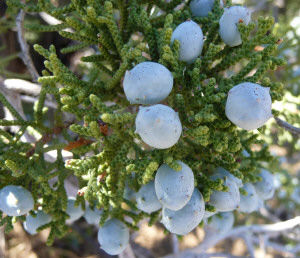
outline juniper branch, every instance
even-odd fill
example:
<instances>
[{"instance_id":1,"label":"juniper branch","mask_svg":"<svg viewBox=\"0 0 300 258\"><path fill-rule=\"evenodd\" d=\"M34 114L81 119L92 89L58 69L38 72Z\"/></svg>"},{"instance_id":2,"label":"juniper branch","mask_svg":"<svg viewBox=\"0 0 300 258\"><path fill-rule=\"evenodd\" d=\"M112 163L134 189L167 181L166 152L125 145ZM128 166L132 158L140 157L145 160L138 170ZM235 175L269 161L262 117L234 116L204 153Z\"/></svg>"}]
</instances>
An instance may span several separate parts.
<instances>
[{"instance_id":1,"label":"juniper branch","mask_svg":"<svg viewBox=\"0 0 300 258\"><path fill-rule=\"evenodd\" d=\"M274 117L274 118L279 126L288 131L296 135L300 135L300 128L298 128L284 121L277 117Z\"/></svg>"}]
</instances>

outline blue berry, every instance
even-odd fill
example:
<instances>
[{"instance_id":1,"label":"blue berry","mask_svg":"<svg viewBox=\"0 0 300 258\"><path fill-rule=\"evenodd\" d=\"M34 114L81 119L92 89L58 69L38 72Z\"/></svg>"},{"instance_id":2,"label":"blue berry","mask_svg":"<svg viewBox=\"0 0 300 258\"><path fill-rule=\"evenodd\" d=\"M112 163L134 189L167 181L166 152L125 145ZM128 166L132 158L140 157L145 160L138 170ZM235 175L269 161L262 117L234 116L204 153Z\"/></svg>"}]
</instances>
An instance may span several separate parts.
<instances>
[{"instance_id":1,"label":"blue berry","mask_svg":"<svg viewBox=\"0 0 300 258\"><path fill-rule=\"evenodd\" d=\"M166 149L171 147L177 143L181 135L182 129L181 123L178 114L171 108L165 105L158 104L153 106L145 107L140 107L136 120L136 132L141 136L142 140L150 146L159 149Z\"/></svg>"},{"instance_id":2,"label":"blue berry","mask_svg":"<svg viewBox=\"0 0 300 258\"><path fill-rule=\"evenodd\" d=\"M240 33L237 25L240 21L248 25L251 19L251 13L246 7L238 6L231 6L233 7L224 8L224 12L222 16L219 21L219 33L221 38L224 42L226 44L232 47L240 45L242 42Z\"/></svg>"},{"instance_id":3,"label":"blue berry","mask_svg":"<svg viewBox=\"0 0 300 258\"><path fill-rule=\"evenodd\" d=\"M257 195L263 200L267 200L271 199L274 195L275 190L274 183L274 179L271 173L268 171L264 169L262 169L260 174L259 175L262 179L262 181L254 183L254 185Z\"/></svg>"},{"instance_id":4,"label":"blue berry","mask_svg":"<svg viewBox=\"0 0 300 258\"><path fill-rule=\"evenodd\" d=\"M226 115L230 121L239 127L246 130L253 130L258 128L264 125L272 116L271 107L272 103L270 93L269 94L270 89L259 85L254 83L246 82L235 86L228 92L228 96L225 109Z\"/></svg>"},{"instance_id":5,"label":"blue berry","mask_svg":"<svg viewBox=\"0 0 300 258\"><path fill-rule=\"evenodd\" d=\"M204 213L204 217L203 218L205 219L210 217L216 214L218 212L213 212L205 211Z\"/></svg>"},{"instance_id":6,"label":"blue berry","mask_svg":"<svg viewBox=\"0 0 300 258\"><path fill-rule=\"evenodd\" d=\"M27 213L34 208L34 200L31 193L26 189L21 186L11 185L7 185L9 186L6 186L0 190L0 210L7 214L9 216L21 216Z\"/></svg>"},{"instance_id":7,"label":"blue berry","mask_svg":"<svg viewBox=\"0 0 300 258\"><path fill-rule=\"evenodd\" d=\"M156 104L163 100L168 96L172 89L173 85L173 77L170 71L164 66L158 63L152 62L144 62L135 66L131 71L127 71L124 78L123 85L125 94L128 101L132 104Z\"/></svg>"},{"instance_id":8,"label":"blue berry","mask_svg":"<svg viewBox=\"0 0 300 258\"><path fill-rule=\"evenodd\" d=\"M45 213L41 210L40 210L36 213L36 217L29 215L26 217L26 221L24 223L24 228L28 233L32 235L37 234L37 229L42 226L49 223L52 219L51 216Z\"/></svg>"},{"instance_id":9,"label":"blue berry","mask_svg":"<svg viewBox=\"0 0 300 258\"><path fill-rule=\"evenodd\" d=\"M248 195L245 196L243 195L240 196L240 202L239 206L238 211L246 213L250 213L256 211L258 206L258 200L259 198L257 194L253 185L249 183L245 183L243 189L247 191Z\"/></svg>"},{"instance_id":10,"label":"blue berry","mask_svg":"<svg viewBox=\"0 0 300 258\"><path fill-rule=\"evenodd\" d=\"M155 191L154 181L152 181L147 184L148 185L143 185L139 190L136 195L137 207L141 210L149 214L162 208L162 206L157 197Z\"/></svg>"},{"instance_id":11,"label":"blue berry","mask_svg":"<svg viewBox=\"0 0 300 258\"><path fill-rule=\"evenodd\" d=\"M171 41L173 45L174 40L178 40L180 42L179 59L181 61L183 61L189 63L193 63L200 55L202 51L203 45L203 34L201 29L199 25L193 21L192 20L188 20L188 21L181 23L173 32Z\"/></svg>"},{"instance_id":12,"label":"blue berry","mask_svg":"<svg viewBox=\"0 0 300 258\"><path fill-rule=\"evenodd\" d=\"M192 0L190 4L190 7L192 14L198 17L207 17L209 12L211 12L212 11L215 0ZM220 6L223 7L223 2L224 1L220 0Z\"/></svg>"},{"instance_id":13,"label":"blue berry","mask_svg":"<svg viewBox=\"0 0 300 258\"><path fill-rule=\"evenodd\" d=\"M205 209L205 205L202 194L195 188L193 192L192 196L188 203L181 209L176 211L165 208L163 208L162 219L161 221L167 229L171 232L175 234L181 235L185 235L192 231L196 227L197 227L203 218Z\"/></svg>"},{"instance_id":14,"label":"blue berry","mask_svg":"<svg viewBox=\"0 0 300 258\"><path fill-rule=\"evenodd\" d=\"M187 165L180 161L176 161L183 167L180 171L176 171L171 168L165 164L161 165L157 171L155 178L155 189L157 197L161 203L164 207L176 211L182 209L189 201L191 197L194 190L194 176L193 172Z\"/></svg>"},{"instance_id":15,"label":"blue berry","mask_svg":"<svg viewBox=\"0 0 300 258\"><path fill-rule=\"evenodd\" d=\"M222 212L213 216L212 219L209 224L209 227L213 228L215 231L221 234L223 234L227 232L233 227L234 221L234 216L232 212Z\"/></svg>"},{"instance_id":16,"label":"blue berry","mask_svg":"<svg viewBox=\"0 0 300 258\"><path fill-rule=\"evenodd\" d=\"M99 228L98 235L98 240L102 249L107 253L111 255L117 255L121 253L125 249L129 242L129 231L125 224L119 220L112 218L114 219L110 219L103 225L104 226Z\"/></svg>"},{"instance_id":17,"label":"blue berry","mask_svg":"<svg viewBox=\"0 0 300 258\"><path fill-rule=\"evenodd\" d=\"M82 216L83 216L84 212L81 207L81 205L80 205L77 207L74 206L76 199L75 197L69 197L68 200L67 204L67 208L66 213L71 217L65 221L68 223L72 223L77 220Z\"/></svg>"},{"instance_id":18,"label":"blue berry","mask_svg":"<svg viewBox=\"0 0 300 258\"><path fill-rule=\"evenodd\" d=\"M236 184L238 188L243 187L242 179L240 179L234 176L228 171L221 167L218 167L216 170L217 173L223 175L227 177L235 183L236 183Z\"/></svg>"},{"instance_id":19,"label":"blue berry","mask_svg":"<svg viewBox=\"0 0 300 258\"><path fill-rule=\"evenodd\" d=\"M224 181L224 185L228 187L229 191L228 192L218 191L213 191L213 192L210 196L209 204L214 206L215 207L217 211L226 212L231 211L237 208L238 208L240 201L240 195L239 190L236 184L231 180L225 176L220 174L217 174L210 177L212 180L221 179Z\"/></svg>"},{"instance_id":20,"label":"blue berry","mask_svg":"<svg viewBox=\"0 0 300 258\"><path fill-rule=\"evenodd\" d=\"M84 215L84 217L87 222L92 225L98 226L102 215L103 211L98 209L95 207L93 209L89 206L87 206Z\"/></svg>"}]
</instances>

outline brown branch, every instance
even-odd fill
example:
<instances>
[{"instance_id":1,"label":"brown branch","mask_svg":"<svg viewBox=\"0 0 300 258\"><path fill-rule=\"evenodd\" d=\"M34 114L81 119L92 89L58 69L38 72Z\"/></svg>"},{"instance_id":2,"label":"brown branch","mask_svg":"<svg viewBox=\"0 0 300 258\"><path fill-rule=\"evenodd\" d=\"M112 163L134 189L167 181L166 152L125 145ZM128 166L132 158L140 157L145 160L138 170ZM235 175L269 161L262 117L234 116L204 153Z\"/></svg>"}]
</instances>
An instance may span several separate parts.
<instances>
[{"instance_id":1,"label":"brown branch","mask_svg":"<svg viewBox=\"0 0 300 258\"><path fill-rule=\"evenodd\" d=\"M300 128L298 128L284 121L277 117L274 117L274 118L279 126L288 131L294 134L299 135L300 135Z\"/></svg>"}]
</instances>

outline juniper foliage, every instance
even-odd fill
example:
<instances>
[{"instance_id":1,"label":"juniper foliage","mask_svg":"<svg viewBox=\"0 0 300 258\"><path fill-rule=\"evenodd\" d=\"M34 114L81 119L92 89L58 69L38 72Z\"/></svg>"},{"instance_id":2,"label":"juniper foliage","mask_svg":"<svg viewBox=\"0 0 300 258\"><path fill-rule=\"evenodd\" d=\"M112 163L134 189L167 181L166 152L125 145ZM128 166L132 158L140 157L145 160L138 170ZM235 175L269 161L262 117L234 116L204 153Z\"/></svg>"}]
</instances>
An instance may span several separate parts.
<instances>
[{"instance_id":1,"label":"juniper foliage","mask_svg":"<svg viewBox=\"0 0 300 258\"><path fill-rule=\"evenodd\" d=\"M229 191L222 180L213 181L208 178L219 165L246 182L256 182L261 168L274 161L264 141L260 139L258 131L248 132L239 129L226 118L225 105L228 91L235 85L246 81L260 84L271 89L272 101L281 100L283 85L265 76L266 71L285 64L285 60L274 56L279 38L269 33L274 23L273 17L261 17L247 25L241 22L238 26L243 44L232 48L224 45L218 33L218 22L223 12L216 0L212 12L205 18L192 17L188 4L178 0L168 2L157 0L98 0L72 0L66 6L56 7L48 0L30 1L26 4L18 0L7 0L8 5L34 13L45 12L62 22L57 25L26 24L26 30L35 32L58 31L60 35L78 42L72 46L58 50L52 45L48 50L37 44L33 48L45 58L43 74L39 79L42 89L34 109L34 119L24 120L1 93L0 100L14 116L16 120L0 120L2 126L21 126L15 135L0 129L0 188L10 184L21 185L31 191L35 200L35 209L41 206L44 212L50 214L54 220L38 229L50 227L51 231L47 243L51 244L55 237L61 237L68 232L66 208L67 198L64 182L69 175L76 175L81 189L75 203L84 207L85 200L103 210L100 225L104 224L108 217L118 218L131 228L137 230L138 221L150 216L149 226L159 219L159 211L150 215L137 209L136 204L123 196L126 185L135 191L154 178L158 167L164 163L179 171L181 166L175 160L180 160L192 168L198 187L207 203L213 190ZM174 88L164 103L178 111L183 128L183 133L177 145L165 150L153 149L143 144L135 129L135 121L138 105L132 105L126 100L122 86L122 79L125 73L139 63L150 60L161 63L172 72L174 79ZM201 26L205 39L202 55L194 63L188 64L178 61L180 42L176 41L170 47L172 31L186 19L191 19ZM95 53L81 58L87 79L71 71L57 56L57 50L63 53L76 52L87 48L96 49ZM44 105L47 96L52 95L57 103L53 123L49 127L45 122L49 114ZM10 231L17 220L24 220L24 216L18 217L5 217L0 213L0 225L6 224L6 232ZM39 140L33 144L20 140L25 133L37 135ZM44 153L55 150L58 158L53 162L46 161ZM64 149L73 153L73 158L65 162L62 153ZM58 177L55 187L50 187L49 180ZM65 120L66 112L75 118L70 122ZM206 204L206 210L214 212L214 207ZM262 51L257 51L256 46L266 46ZM132 222L125 221L125 216L132 217ZM243 149L248 152L250 156L243 155ZM232 6L231 1L226 1L226 6ZM255 151L251 148L254 144L258 147Z\"/></svg>"}]
</instances>

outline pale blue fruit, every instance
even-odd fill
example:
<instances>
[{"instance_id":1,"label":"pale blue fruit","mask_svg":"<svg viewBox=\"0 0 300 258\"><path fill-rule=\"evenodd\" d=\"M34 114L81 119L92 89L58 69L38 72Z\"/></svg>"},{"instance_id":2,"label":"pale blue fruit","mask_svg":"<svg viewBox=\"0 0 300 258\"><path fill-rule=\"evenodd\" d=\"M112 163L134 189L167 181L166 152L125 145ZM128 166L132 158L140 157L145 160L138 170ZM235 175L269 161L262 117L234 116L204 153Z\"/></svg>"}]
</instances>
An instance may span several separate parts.
<instances>
[{"instance_id":1,"label":"pale blue fruit","mask_svg":"<svg viewBox=\"0 0 300 258\"><path fill-rule=\"evenodd\" d=\"M243 189L247 191L248 195L240 195L240 202L239 206L238 211L246 213L250 213L256 211L258 206L258 198L259 198L255 190L255 188L252 184L248 183L245 183Z\"/></svg>"},{"instance_id":2,"label":"pale blue fruit","mask_svg":"<svg viewBox=\"0 0 300 258\"><path fill-rule=\"evenodd\" d=\"M213 212L205 211L204 213L204 217L202 218L206 218L205 219L210 217L216 214L218 212Z\"/></svg>"},{"instance_id":3,"label":"pale blue fruit","mask_svg":"<svg viewBox=\"0 0 300 258\"><path fill-rule=\"evenodd\" d=\"M7 185L9 186L6 186L0 190L0 210L9 216L21 216L27 213L34 208L34 200L31 193L26 189L21 186L11 185Z\"/></svg>"},{"instance_id":4,"label":"pale blue fruit","mask_svg":"<svg viewBox=\"0 0 300 258\"><path fill-rule=\"evenodd\" d=\"M269 92L271 88L263 87L254 83L246 82L237 85L232 88L228 93L225 111L226 115L230 121L239 127L246 130L253 130L258 128L264 125L272 116L271 106L272 104L271 97Z\"/></svg>"},{"instance_id":5,"label":"pale blue fruit","mask_svg":"<svg viewBox=\"0 0 300 258\"><path fill-rule=\"evenodd\" d=\"M190 4L190 7L192 14L198 17L207 17L209 12L211 12L212 11L215 0L192 0ZM220 7L224 7L222 6L224 5L222 0L220 0Z\"/></svg>"},{"instance_id":6,"label":"pale blue fruit","mask_svg":"<svg viewBox=\"0 0 300 258\"><path fill-rule=\"evenodd\" d=\"M274 195L275 190L274 183L274 179L272 174L268 171L264 169L262 169L260 174L259 175L262 179L262 181L254 183L254 185L257 195L263 200L267 200L271 199Z\"/></svg>"},{"instance_id":7,"label":"pale blue fruit","mask_svg":"<svg viewBox=\"0 0 300 258\"><path fill-rule=\"evenodd\" d=\"M124 194L123 198L124 196L124 199L126 199L132 202L135 202L136 200L136 192L127 185L129 184L125 184Z\"/></svg>"},{"instance_id":8,"label":"pale blue fruit","mask_svg":"<svg viewBox=\"0 0 300 258\"><path fill-rule=\"evenodd\" d=\"M173 85L173 77L170 71L164 66L158 63L152 62L144 62L137 65L131 70L126 72L123 83L124 90L127 100L132 104L156 104L163 100L168 96L172 89Z\"/></svg>"},{"instance_id":9,"label":"pale blue fruit","mask_svg":"<svg viewBox=\"0 0 300 258\"><path fill-rule=\"evenodd\" d=\"M92 225L98 226L102 215L103 211L94 207L94 209L93 209L89 206L87 206L84 215L84 217L87 222L88 223Z\"/></svg>"},{"instance_id":10,"label":"pale blue fruit","mask_svg":"<svg viewBox=\"0 0 300 258\"><path fill-rule=\"evenodd\" d=\"M76 207L74 206L76 199L75 197L69 197L68 200L67 204L67 208L66 213L71 217L65 221L68 223L72 223L80 218L84 213L84 209L83 211L80 204L78 207Z\"/></svg>"},{"instance_id":11,"label":"pale blue fruit","mask_svg":"<svg viewBox=\"0 0 300 258\"><path fill-rule=\"evenodd\" d=\"M166 149L171 147L177 143L181 135L182 130L182 126L178 114L173 109L165 105L157 104L159 105L155 105L147 107L140 107L135 123L136 125L136 131L140 136L145 143L152 147L159 149Z\"/></svg>"},{"instance_id":12,"label":"pale blue fruit","mask_svg":"<svg viewBox=\"0 0 300 258\"><path fill-rule=\"evenodd\" d=\"M216 173L223 175L227 177L234 182L235 182L238 188L243 187L242 179L240 179L234 176L228 171L221 167L219 167L216 169Z\"/></svg>"},{"instance_id":13,"label":"pale blue fruit","mask_svg":"<svg viewBox=\"0 0 300 258\"><path fill-rule=\"evenodd\" d=\"M193 21L191 20L187 20L189 21L184 22L177 26L177 27L173 32L171 40L171 44L173 44L174 40L178 40L180 42L179 59L181 61L183 61L189 63L193 63L200 55L202 51L203 45L203 34L201 29L199 25Z\"/></svg>"},{"instance_id":14,"label":"pale blue fruit","mask_svg":"<svg viewBox=\"0 0 300 258\"><path fill-rule=\"evenodd\" d=\"M240 195L239 190L236 184L231 180L225 176L220 174L216 174L210 177L212 180L221 179L224 181L224 185L225 185L229 188L229 192L217 191L213 191L213 192L210 196L209 204L215 206L216 210L222 212L226 212L231 211L237 208L238 208L240 201Z\"/></svg>"},{"instance_id":15,"label":"pale blue fruit","mask_svg":"<svg viewBox=\"0 0 300 258\"><path fill-rule=\"evenodd\" d=\"M233 7L224 8L224 12L222 16L219 21L219 33L221 38L224 42L226 44L232 47L240 45L242 42L240 33L237 25L240 21L248 25L251 19L251 13L246 7L238 6L231 6Z\"/></svg>"},{"instance_id":16,"label":"pale blue fruit","mask_svg":"<svg viewBox=\"0 0 300 258\"><path fill-rule=\"evenodd\" d=\"M258 195L258 201L256 209L257 211L264 207L265 207L264 200L262 200L261 197L260 199Z\"/></svg>"},{"instance_id":17,"label":"pale blue fruit","mask_svg":"<svg viewBox=\"0 0 300 258\"><path fill-rule=\"evenodd\" d=\"M117 255L121 253L125 249L129 242L129 230L124 223L117 219L112 218L114 219L110 219L103 225L104 226L99 228L98 235L98 240L100 244L100 247L106 252L111 255Z\"/></svg>"},{"instance_id":18,"label":"pale blue fruit","mask_svg":"<svg viewBox=\"0 0 300 258\"><path fill-rule=\"evenodd\" d=\"M28 233L32 235L37 234L37 232L36 230L40 227L51 222L52 219L50 215L45 213L41 210L40 209L37 213L36 211L36 217L29 215L26 217L26 221L24 223L24 228Z\"/></svg>"},{"instance_id":19,"label":"pale blue fruit","mask_svg":"<svg viewBox=\"0 0 300 258\"><path fill-rule=\"evenodd\" d=\"M143 185L139 190L136 195L137 207L141 210L149 214L162 208L162 206L157 197L155 191L154 181L152 181L147 184L148 185Z\"/></svg>"},{"instance_id":20,"label":"pale blue fruit","mask_svg":"<svg viewBox=\"0 0 300 258\"><path fill-rule=\"evenodd\" d=\"M232 212L222 212L213 216L212 219L209 224L209 227L213 228L216 231L221 234L223 234L227 232L233 227L234 221L234 216Z\"/></svg>"},{"instance_id":21,"label":"pale blue fruit","mask_svg":"<svg viewBox=\"0 0 300 258\"><path fill-rule=\"evenodd\" d=\"M176 161L183 167L180 171L176 171L171 168L165 164L161 165L157 171L155 178L155 191L158 199L164 207L176 211L182 209L189 201L191 197L194 190L194 176L193 172L187 165L180 161Z\"/></svg>"},{"instance_id":22,"label":"pale blue fruit","mask_svg":"<svg viewBox=\"0 0 300 258\"><path fill-rule=\"evenodd\" d=\"M161 221L167 229L171 232L175 234L181 235L185 235L192 231L196 227L197 227L203 218L205 209L205 204L202 195L196 187L193 192L192 196L188 203L181 209L177 211L171 210L163 207L162 219Z\"/></svg>"}]
</instances>

